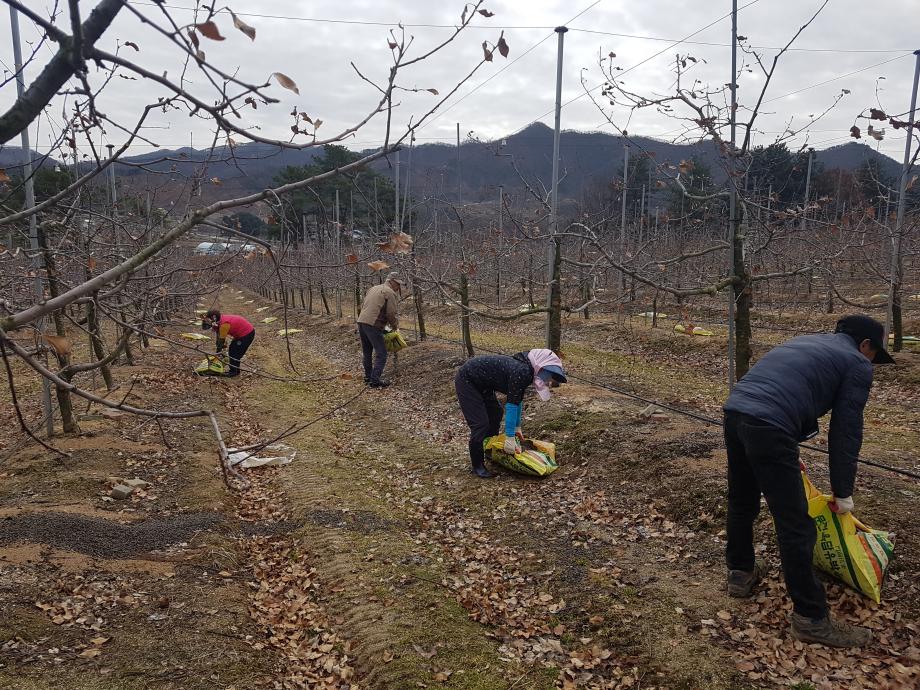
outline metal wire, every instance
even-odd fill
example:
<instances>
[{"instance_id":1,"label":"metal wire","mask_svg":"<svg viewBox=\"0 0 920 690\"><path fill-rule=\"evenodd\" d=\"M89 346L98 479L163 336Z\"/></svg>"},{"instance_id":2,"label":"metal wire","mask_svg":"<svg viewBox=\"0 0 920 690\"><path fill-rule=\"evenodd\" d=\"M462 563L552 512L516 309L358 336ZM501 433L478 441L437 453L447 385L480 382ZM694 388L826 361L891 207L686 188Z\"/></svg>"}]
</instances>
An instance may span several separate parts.
<instances>
[{"instance_id":1,"label":"metal wire","mask_svg":"<svg viewBox=\"0 0 920 690\"><path fill-rule=\"evenodd\" d=\"M598 381L566 372L566 377L640 401L701 422L718 426L723 426L722 420L706 416L696 412L686 410L639 395L608 383ZM893 467L862 457L858 457L857 462L869 466L880 469L920 481L920 473ZM800 442L800 447L829 456L829 449ZM463 344L460 340L428 335L428 338L456 344ZM478 350L492 354L506 354L477 345Z\"/></svg>"}]
</instances>

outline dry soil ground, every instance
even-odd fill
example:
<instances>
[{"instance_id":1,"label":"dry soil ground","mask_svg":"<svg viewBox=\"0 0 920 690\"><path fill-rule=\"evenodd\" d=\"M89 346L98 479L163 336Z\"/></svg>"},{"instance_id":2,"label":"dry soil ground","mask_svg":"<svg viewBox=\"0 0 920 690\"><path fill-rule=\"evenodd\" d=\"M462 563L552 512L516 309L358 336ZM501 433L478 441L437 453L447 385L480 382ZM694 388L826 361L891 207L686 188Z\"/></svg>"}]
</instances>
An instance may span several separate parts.
<instances>
[{"instance_id":1,"label":"dry soil ground","mask_svg":"<svg viewBox=\"0 0 920 690\"><path fill-rule=\"evenodd\" d=\"M256 296L229 288L220 295L223 309L247 315L259 328L242 378L200 380L190 372L202 355L173 346L143 350L135 367L118 367L116 398L160 409L215 408L231 445L242 445L320 419L286 441L298 451L291 465L247 471L250 487L232 492L223 485L208 428L200 422L145 423L129 416L107 417L81 406L83 435L54 441L69 457L56 457L19 434L9 405L2 410L5 448L0 469L0 688L255 688L259 687L536 689L559 687L612 688L916 688L920 682L920 623L917 484L877 471L862 470L856 504L862 520L897 533L897 554L879 606L833 582L828 590L835 614L872 626L878 639L867 651L838 652L794 642L786 630L787 608L768 517L758 527L771 575L752 601L732 601L723 594L724 453L719 428L672 413L657 421L641 421L642 403L581 381L565 387L548 403L527 402L524 427L530 436L556 441L561 469L539 482L505 473L492 482L477 480L467 470L465 428L452 392L453 371L462 361L453 313L429 314L430 339L400 353L389 390L362 390L352 323L290 311L288 326L302 331L280 338L282 309ZM721 339L690 338L637 321L600 320L567 323L565 362L578 375L716 417L723 392ZM920 421L920 355L903 354L897 367L879 373L867 416L866 457L917 471ZM524 321L511 326L476 323L476 345L508 353L540 345L540 322ZM152 485L125 501L107 501L108 477L147 479ZM16 382L30 420L39 419L35 384L21 370ZM826 487L826 461L818 454L805 454L815 482Z\"/></svg>"}]
</instances>

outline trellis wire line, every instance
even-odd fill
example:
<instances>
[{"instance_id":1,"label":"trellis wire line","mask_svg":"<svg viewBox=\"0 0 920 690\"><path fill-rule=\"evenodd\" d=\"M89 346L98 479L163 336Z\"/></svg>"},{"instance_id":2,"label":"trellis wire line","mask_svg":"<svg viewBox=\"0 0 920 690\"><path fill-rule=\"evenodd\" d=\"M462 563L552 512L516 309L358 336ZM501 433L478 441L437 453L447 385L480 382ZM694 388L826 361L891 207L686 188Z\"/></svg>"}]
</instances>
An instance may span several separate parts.
<instances>
[{"instance_id":1,"label":"trellis wire line","mask_svg":"<svg viewBox=\"0 0 920 690\"><path fill-rule=\"evenodd\" d=\"M699 421L721 427L723 423L721 420L683 409L636 394L613 385L573 374L567 373L567 377L599 388L605 389L642 402L653 405L680 415ZM857 461L862 464L905 476L920 481L920 474L886 465L858 456ZM829 455L829 450L821 447L808 444L800 443L800 447L826 455ZM428 338L456 344L462 344L459 340L428 334ZM478 349L491 354L506 354L477 345Z\"/></svg>"}]
</instances>

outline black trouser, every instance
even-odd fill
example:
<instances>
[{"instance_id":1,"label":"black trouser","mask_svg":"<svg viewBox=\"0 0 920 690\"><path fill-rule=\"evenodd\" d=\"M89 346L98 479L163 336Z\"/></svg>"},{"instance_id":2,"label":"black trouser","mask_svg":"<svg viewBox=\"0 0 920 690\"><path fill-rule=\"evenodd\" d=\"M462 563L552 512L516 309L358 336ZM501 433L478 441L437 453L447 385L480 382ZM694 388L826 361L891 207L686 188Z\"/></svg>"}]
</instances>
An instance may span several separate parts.
<instances>
[{"instance_id":1,"label":"black trouser","mask_svg":"<svg viewBox=\"0 0 920 690\"><path fill-rule=\"evenodd\" d=\"M367 324L359 323L358 327L362 348L365 379L371 382L379 383L385 367L388 354L385 346L383 330ZM372 354L375 355L372 367Z\"/></svg>"},{"instance_id":2,"label":"black trouser","mask_svg":"<svg viewBox=\"0 0 920 690\"><path fill-rule=\"evenodd\" d=\"M496 397L494 391L481 391L471 383L461 368L455 378L455 387L462 413L471 431L469 443L469 452L473 468L482 467L484 463L484 455L483 442L487 438L498 434L503 416L503 410Z\"/></svg>"},{"instance_id":3,"label":"black trouser","mask_svg":"<svg viewBox=\"0 0 920 690\"><path fill-rule=\"evenodd\" d=\"M255 338L255 329L249 334L238 339L234 338L230 344L228 349L230 364L229 374L239 374L240 361L243 357Z\"/></svg>"},{"instance_id":4,"label":"black trouser","mask_svg":"<svg viewBox=\"0 0 920 690\"><path fill-rule=\"evenodd\" d=\"M777 427L740 413L725 412L724 434L728 458L728 506L726 559L728 568L751 572L754 568L753 526L759 512L761 493L765 497L774 521L786 585L796 613L814 619L824 618L828 612L824 588L815 575L812 564L816 535L815 523L808 513L808 507L801 475L798 443L792 436Z\"/></svg>"}]
</instances>

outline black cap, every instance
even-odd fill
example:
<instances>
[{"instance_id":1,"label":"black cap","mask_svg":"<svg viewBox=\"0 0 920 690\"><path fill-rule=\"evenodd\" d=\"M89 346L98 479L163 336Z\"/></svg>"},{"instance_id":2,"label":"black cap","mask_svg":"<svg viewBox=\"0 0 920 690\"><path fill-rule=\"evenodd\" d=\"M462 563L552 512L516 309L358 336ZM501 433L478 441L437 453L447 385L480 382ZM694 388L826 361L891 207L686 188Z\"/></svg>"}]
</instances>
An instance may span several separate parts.
<instances>
[{"instance_id":1,"label":"black cap","mask_svg":"<svg viewBox=\"0 0 920 690\"><path fill-rule=\"evenodd\" d=\"M877 351L872 363L879 364L891 364L895 362L883 345L884 333L884 328L882 324L866 315L848 315L838 321L834 333L844 333L855 339L857 346L865 340L869 340L873 348Z\"/></svg>"}]
</instances>

